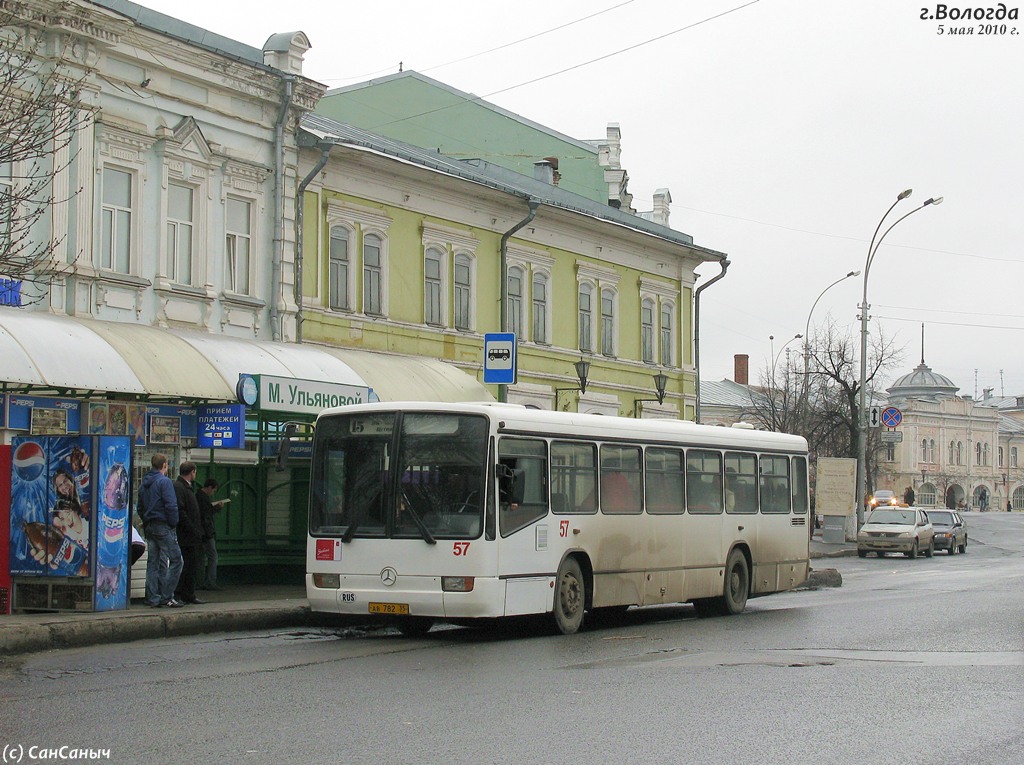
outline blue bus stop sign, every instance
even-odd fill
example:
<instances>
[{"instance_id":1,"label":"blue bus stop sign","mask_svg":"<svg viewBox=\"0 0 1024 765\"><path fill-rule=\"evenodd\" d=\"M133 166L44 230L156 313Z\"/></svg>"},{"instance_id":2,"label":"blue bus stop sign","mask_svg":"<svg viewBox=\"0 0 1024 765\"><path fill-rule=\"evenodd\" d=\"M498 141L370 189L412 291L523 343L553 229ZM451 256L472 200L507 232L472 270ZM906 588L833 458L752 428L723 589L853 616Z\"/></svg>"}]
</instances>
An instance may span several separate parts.
<instances>
[{"instance_id":1,"label":"blue bus stop sign","mask_svg":"<svg viewBox=\"0 0 1024 765\"><path fill-rule=\"evenodd\" d=\"M514 333L486 333L484 337L484 384L515 384L517 379L517 368L516 337Z\"/></svg>"}]
</instances>

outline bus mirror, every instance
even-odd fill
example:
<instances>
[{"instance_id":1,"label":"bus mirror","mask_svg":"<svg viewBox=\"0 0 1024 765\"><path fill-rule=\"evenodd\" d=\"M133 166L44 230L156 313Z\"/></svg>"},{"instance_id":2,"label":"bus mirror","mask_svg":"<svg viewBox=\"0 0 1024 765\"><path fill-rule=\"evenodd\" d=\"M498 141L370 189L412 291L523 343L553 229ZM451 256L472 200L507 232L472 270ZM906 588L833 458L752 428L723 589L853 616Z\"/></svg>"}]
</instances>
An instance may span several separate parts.
<instances>
[{"instance_id":1,"label":"bus mirror","mask_svg":"<svg viewBox=\"0 0 1024 765\"><path fill-rule=\"evenodd\" d=\"M296 423L286 423L285 428L284 436L279 445L275 465L276 471L280 472L285 470L287 466L288 454L290 450L291 440L295 435L297 428Z\"/></svg>"},{"instance_id":2,"label":"bus mirror","mask_svg":"<svg viewBox=\"0 0 1024 765\"><path fill-rule=\"evenodd\" d=\"M523 502L525 491L525 471L513 468L506 464L498 464L496 468L499 490L500 502L519 505Z\"/></svg>"}]
</instances>

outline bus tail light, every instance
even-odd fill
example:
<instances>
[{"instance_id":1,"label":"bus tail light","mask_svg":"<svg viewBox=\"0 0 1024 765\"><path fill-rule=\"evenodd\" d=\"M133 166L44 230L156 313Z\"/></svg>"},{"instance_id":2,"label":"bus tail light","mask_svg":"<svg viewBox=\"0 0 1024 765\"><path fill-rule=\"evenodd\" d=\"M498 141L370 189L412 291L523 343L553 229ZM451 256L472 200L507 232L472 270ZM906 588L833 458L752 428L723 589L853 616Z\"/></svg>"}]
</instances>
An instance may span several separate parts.
<instances>
[{"instance_id":1,"label":"bus tail light","mask_svg":"<svg viewBox=\"0 0 1024 765\"><path fill-rule=\"evenodd\" d=\"M474 587L475 578L462 576L454 577L450 576L442 577L442 589L446 592L469 592L473 591Z\"/></svg>"},{"instance_id":2,"label":"bus tail light","mask_svg":"<svg viewBox=\"0 0 1024 765\"><path fill-rule=\"evenodd\" d=\"M311 575L315 587L323 589L340 589L340 574L319 573L315 573Z\"/></svg>"}]
</instances>

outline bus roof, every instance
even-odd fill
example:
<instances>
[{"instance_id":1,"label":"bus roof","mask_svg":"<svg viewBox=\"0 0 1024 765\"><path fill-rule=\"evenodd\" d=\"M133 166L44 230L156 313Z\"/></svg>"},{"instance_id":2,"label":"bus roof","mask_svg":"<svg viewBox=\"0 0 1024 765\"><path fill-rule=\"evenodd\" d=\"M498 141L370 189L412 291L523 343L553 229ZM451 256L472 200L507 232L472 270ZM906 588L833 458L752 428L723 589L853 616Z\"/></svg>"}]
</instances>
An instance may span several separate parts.
<instances>
[{"instance_id":1,"label":"bus roof","mask_svg":"<svg viewBox=\"0 0 1024 765\"><path fill-rule=\"evenodd\" d=\"M634 439L646 441L693 441L702 445L782 450L807 453L807 441L801 436L742 428L702 425L683 420L638 419L624 417L533 409L517 404L471 402L459 403L412 401L352 405L324 410L320 417L363 411L421 411L476 413L498 421L499 431L533 433L553 436Z\"/></svg>"}]
</instances>

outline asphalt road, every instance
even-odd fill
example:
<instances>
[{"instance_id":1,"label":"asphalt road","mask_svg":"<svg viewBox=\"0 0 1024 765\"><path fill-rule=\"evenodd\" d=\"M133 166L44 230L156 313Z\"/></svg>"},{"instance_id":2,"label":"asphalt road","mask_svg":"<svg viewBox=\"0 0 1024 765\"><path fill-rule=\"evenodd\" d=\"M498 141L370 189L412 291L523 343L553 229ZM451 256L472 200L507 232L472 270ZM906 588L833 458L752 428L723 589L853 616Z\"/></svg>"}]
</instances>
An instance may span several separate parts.
<instances>
[{"instance_id":1,"label":"asphalt road","mask_svg":"<svg viewBox=\"0 0 1024 765\"><path fill-rule=\"evenodd\" d=\"M708 763L866 763L1005 765L1024 761L1024 514L972 515L968 554L908 560L902 557L829 559L843 575L843 587L782 594L752 601L741 616L698 620L688 606L635 610L572 636L555 635L542 624L528 622L488 629L436 628L425 639L405 640L392 630L328 629L214 635L59 651L23 657L0 668L0 746L110 749L112 763Z\"/></svg>"}]
</instances>

